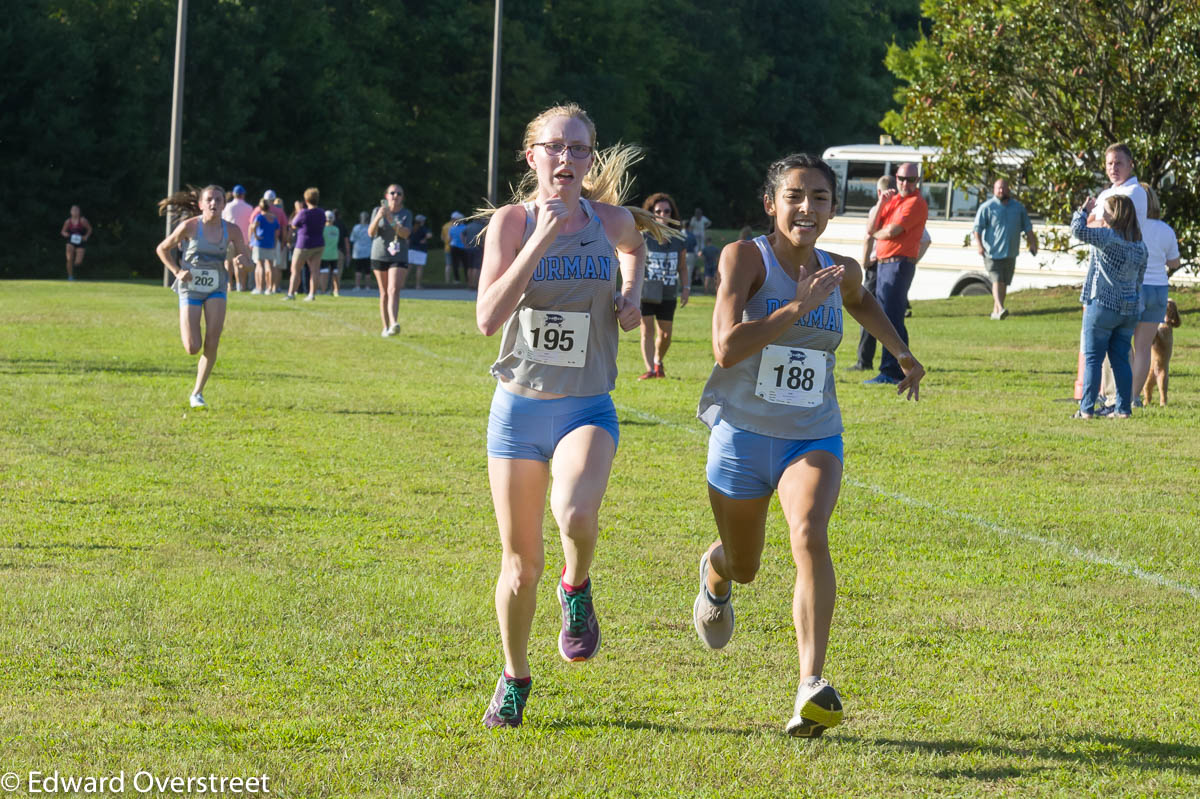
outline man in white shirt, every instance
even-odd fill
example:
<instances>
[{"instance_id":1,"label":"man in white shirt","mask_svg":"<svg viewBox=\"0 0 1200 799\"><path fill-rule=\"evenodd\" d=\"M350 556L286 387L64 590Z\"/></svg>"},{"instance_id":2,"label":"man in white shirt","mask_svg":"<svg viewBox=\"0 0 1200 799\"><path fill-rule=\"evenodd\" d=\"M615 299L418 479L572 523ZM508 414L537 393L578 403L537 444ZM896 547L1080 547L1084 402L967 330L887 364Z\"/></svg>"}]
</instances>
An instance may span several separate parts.
<instances>
[{"instance_id":1,"label":"man in white shirt","mask_svg":"<svg viewBox=\"0 0 1200 799\"><path fill-rule=\"evenodd\" d=\"M222 215L222 219L237 226L242 231L243 241L250 241L249 229L254 207L245 201L245 188L239 184L234 187L232 191L234 199L226 205ZM249 275L247 270L239 266L233 249L231 245L227 258L226 267L230 275L234 277L237 291L243 291Z\"/></svg>"},{"instance_id":2,"label":"man in white shirt","mask_svg":"<svg viewBox=\"0 0 1200 799\"><path fill-rule=\"evenodd\" d=\"M1110 187L1102 191L1098 196L1088 223L1088 227L1099 227L1103 214L1104 202L1110 195L1121 194L1129 196L1134 205L1139 227L1144 227L1147 217L1147 195L1134 174L1132 154L1128 146L1122 143L1113 143L1105 150L1105 172L1111 183Z\"/></svg>"},{"instance_id":3,"label":"man in white shirt","mask_svg":"<svg viewBox=\"0 0 1200 799\"><path fill-rule=\"evenodd\" d=\"M706 243L706 232L708 228L712 223L703 213L701 208L697 207L692 218L688 219L688 229L692 232L696 239L697 243L697 251L702 251Z\"/></svg>"}]
</instances>

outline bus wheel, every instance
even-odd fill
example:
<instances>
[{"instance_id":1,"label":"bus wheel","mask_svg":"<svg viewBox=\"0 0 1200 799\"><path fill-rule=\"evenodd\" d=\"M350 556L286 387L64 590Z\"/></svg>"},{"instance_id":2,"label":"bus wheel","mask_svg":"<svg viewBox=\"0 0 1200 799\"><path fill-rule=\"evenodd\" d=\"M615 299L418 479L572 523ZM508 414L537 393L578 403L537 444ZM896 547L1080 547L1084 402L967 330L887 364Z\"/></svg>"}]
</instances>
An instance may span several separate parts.
<instances>
[{"instance_id":1,"label":"bus wheel","mask_svg":"<svg viewBox=\"0 0 1200 799\"><path fill-rule=\"evenodd\" d=\"M951 296L990 296L992 292L990 283L987 280L976 277L965 278L957 283L952 291Z\"/></svg>"}]
</instances>

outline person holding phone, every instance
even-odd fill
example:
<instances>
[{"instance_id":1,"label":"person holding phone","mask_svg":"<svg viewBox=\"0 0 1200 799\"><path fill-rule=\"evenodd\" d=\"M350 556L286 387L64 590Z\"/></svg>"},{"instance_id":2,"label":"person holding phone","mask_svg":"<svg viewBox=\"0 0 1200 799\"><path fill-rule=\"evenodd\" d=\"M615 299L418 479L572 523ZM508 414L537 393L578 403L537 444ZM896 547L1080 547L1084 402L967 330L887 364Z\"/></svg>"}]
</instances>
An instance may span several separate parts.
<instances>
[{"instance_id":1,"label":"person holding phone","mask_svg":"<svg viewBox=\"0 0 1200 799\"><path fill-rule=\"evenodd\" d=\"M387 185L384 198L375 210L368 228L372 241L370 258L372 269L380 292L380 314L383 326L381 336L387 337L399 334L398 311L398 298L406 279L408 267L408 238L414 225L412 211L404 207L404 189L398 184Z\"/></svg>"}]
</instances>

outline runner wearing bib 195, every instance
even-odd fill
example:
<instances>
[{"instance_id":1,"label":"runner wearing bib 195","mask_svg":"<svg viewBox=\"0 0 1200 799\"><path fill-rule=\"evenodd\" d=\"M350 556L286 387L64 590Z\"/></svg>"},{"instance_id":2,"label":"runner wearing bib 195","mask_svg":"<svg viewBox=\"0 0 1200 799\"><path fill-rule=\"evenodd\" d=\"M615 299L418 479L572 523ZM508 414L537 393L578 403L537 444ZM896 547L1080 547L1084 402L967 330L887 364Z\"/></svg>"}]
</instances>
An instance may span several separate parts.
<instances>
[{"instance_id":1,"label":"runner wearing bib 195","mask_svg":"<svg viewBox=\"0 0 1200 799\"><path fill-rule=\"evenodd\" d=\"M178 193L159 202L160 213L171 212L188 216L173 232L158 245L156 251L160 259L176 278L175 290L179 293L180 328L183 345L190 356L203 351L198 363L196 380L189 401L192 407L206 407L202 392L215 362L226 311L226 296L229 280L224 261L228 247L232 245L242 268L249 269L252 262L240 229L220 218L225 199L222 187L211 185L198 192L192 189ZM181 246L183 251L180 263L176 263L174 255ZM206 324L206 336L201 333L201 315Z\"/></svg>"},{"instance_id":2,"label":"runner wearing bib 195","mask_svg":"<svg viewBox=\"0 0 1200 799\"><path fill-rule=\"evenodd\" d=\"M635 213L618 205L626 170L636 157L636 148L621 147L595 153L595 127L584 111L573 104L542 111L525 129L524 150L529 169L512 204L496 210L488 226L477 303L477 325L486 336L502 331L499 357L490 370L499 382L493 397L488 428L488 469L503 553L495 597L506 666L483 720L488 728L519 726L531 684L528 645L544 557L542 526L547 490L552 476L551 509L560 530L565 562L557 592L563 614L558 653L572 663L592 658L600 644L600 632L593 606L589 575L598 533L598 514L618 442L617 416L609 394L615 384L618 328L637 328L645 245L638 226L670 235L639 208Z\"/></svg>"},{"instance_id":3,"label":"runner wearing bib 195","mask_svg":"<svg viewBox=\"0 0 1200 799\"><path fill-rule=\"evenodd\" d=\"M755 578L763 549L768 505L776 489L790 530L792 552L797 571L792 604L801 678L788 734L814 738L842 720L841 698L822 675L835 597L835 580L828 545L828 525L839 494L842 474L842 424L833 380L834 353L843 335L843 307L896 356L905 374L897 389L915 400L924 369L911 355L874 297L863 289L861 268L854 260L815 249L832 212L837 180L829 166L814 156L792 155L770 165L762 198L776 230L769 235L728 245L723 252L713 318L713 350L717 362L701 397L698 414L711 428L707 468L710 502L720 538L700 558L700 588L693 606L693 624L705 646L723 648L733 634L732 582L747 583Z\"/></svg>"}]
</instances>

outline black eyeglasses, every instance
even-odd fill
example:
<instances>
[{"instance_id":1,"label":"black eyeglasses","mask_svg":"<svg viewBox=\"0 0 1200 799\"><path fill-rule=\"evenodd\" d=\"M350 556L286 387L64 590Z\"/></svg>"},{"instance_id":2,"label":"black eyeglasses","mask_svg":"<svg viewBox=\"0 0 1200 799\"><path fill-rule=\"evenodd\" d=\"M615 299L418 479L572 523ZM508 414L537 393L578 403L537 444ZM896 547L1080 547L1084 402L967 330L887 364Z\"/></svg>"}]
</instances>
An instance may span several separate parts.
<instances>
[{"instance_id":1,"label":"black eyeglasses","mask_svg":"<svg viewBox=\"0 0 1200 799\"><path fill-rule=\"evenodd\" d=\"M403 196L403 192L393 191L389 191L388 190L387 195Z\"/></svg>"},{"instance_id":2,"label":"black eyeglasses","mask_svg":"<svg viewBox=\"0 0 1200 799\"><path fill-rule=\"evenodd\" d=\"M920 177L916 176L903 176L897 175L895 179L899 182L918 182Z\"/></svg>"},{"instance_id":3,"label":"black eyeglasses","mask_svg":"<svg viewBox=\"0 0 1200 799\"><path fill-rule=\"evenodd\" d=\"M542 146L547 154L552 157L559 157L565 150L569 150L572 157L578 159L584 159L592 155L593 149L591 145L583 144L568 145L561 142L535 142L532 146Z\"/></svg>"}]
</instances>

